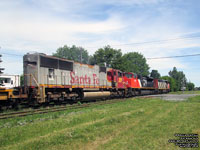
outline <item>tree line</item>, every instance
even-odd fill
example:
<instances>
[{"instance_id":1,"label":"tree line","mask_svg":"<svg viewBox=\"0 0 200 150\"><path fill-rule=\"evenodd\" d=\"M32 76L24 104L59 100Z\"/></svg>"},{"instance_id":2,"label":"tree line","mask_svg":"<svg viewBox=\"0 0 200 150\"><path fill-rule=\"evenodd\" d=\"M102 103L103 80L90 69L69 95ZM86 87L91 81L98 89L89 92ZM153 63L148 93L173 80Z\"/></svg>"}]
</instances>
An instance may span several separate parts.
<instances>
[{"instance_id":1,"label":"tree line","mask_svg":"<svg viewBox=\"0 0 200 150\"><path fill-rule=\"evenodd\" d=\"M61 58L65 58L70 60L74 60L74 61L92 65L96 65L108 67L118 69L125 72L133 72L137 74L140 74L144 76L148 76L149 74L149 70L150 68L146 61L146 58L141 54L137 52L130 52L123 55L120 49L115 49L110 47L109 45L99 49L92 55L88 55L90 54L85 49L81 47L77 47L74 45L71 47L65 45L65 46L58 48L56 52L52 55Z\"/></svg>"},{"instance_id":2,"label":"tree line","mask_svg":"<svg viewBox=\"0 0 200 150\"><path fill-rule=\"evenodd\" d=\"M78 47L74 45L70 47L66 45L65 46L58 48L54 54L53 52L53 56L64 58L78 62L87 64L96 65L113 68L118 69L125 72L131 72L142 75L143 76L149 76L155 78L159 78L170 81L171 91L190 90L194 90L195 85L193 84L195 83L188 82L186 77L183 71L178 71L176 67L169 71L168 76L163 76L161 77L160 73L156 70L149 71L150 67L147 63L146 59L141 53L135 52L129 52L125 54L122 54L121 49L115 49L109 46L109 45L102 48L99 48L93 55L89 55L88 51L82 47Z\"/></svg>"}]
</instances>

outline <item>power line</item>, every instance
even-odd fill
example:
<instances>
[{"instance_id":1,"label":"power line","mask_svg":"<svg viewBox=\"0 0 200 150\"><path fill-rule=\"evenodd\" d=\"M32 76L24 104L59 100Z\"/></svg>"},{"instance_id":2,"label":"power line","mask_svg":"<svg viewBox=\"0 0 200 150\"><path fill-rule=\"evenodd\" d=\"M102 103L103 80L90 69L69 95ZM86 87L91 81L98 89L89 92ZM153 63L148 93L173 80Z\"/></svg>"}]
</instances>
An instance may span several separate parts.
<instances>
[{"instance_id":1,"label":"power line","mask_svg":"<svg viewBox=\"0 0 200 150\"><path fill-rule=\"evenodd\" d=\"M133 45L139 45L143 44L158 43L167 42L181 40L185 39L189 39L200 38L200 34L198 37L197 35L195 36L182 37L169 39L162 40L148 41L140 42L128 43L113 45L112 44L109 46L118 46ZM1 53L7 55L20 56L24 56L22 55L12 54L8 53ZM100 48L98 47L85 47L88 48Z\"/></svg>"},{"instance_id":2,"label":"power line","mask_svg":"<svg viewBox=\"0 0 200 150\"><path fill-rule=\"evenodd\" d=\"M183 55L175 56L161 57L147 58L145 58L150 60L153 59L161 59L172 58L185 57L199 56L200 56L200 54L193 54L191 55Z\"/></svg>"},{"instance_id":3,"label":"power line","mask_svg":"<svg viewBox=\"0 0 200 150\"><path fill-rule=\"evenodd\" d=\"M189 39L200 38L200 34L199 36L193 36L183 37L168 39L162 40L148 41L141 42L127 43L115 45L110 44L112 45L109 46L119 46L134 45L149 44L154 43L158 43L167 42L181 40L185 39ZM98 48L96 47L85 47L88 48Z\"/></svg>"},{"instance_id":4,"label":"power line","mask_svg":"<svg viewBox=\"0 0 200 150\"><path fill-rule=\"evenodd\" d=\"M162 59L173 58L186 57L200 56L200 54L193 54L191 55L184 55L174 56L160 57L147 58L145 58L149 60L154 59ZM22 57L23 55L12 54L8 53L1 53L6 55L17 56Z\"/></svg>"},{"instance_id":5,"label":"power line","mask_svg":"<svg viewBox=\"0 0 200 150\"><path fill-rule=\"evenodd\" d=\"M166 42L171 41L175 41L185 39L187 39L200 38L200 36L193 36L189 37L184 37L180 38L168 39L162 40L148 41L143 42L129 43L124 44L114 45L115 46L131 45L137 45L144 44L155 43Z\"/></svg>"},{"instance_id":6,"label":"power line","mask_svg":"<svg viewBox=\"0 0 200 150\"><path fill-rule=\"evenodd\" d=\"M22 57L23 55L14 54L6 53L1 53L1 54L13 56L18 56Z\"/></svg>"},{"instance_id":7,"label":"power line","mask_svg":"<svg viewBox=\"0 0 200 150\"><path fill-rule=\"evenodd\" d=\"M161 40L153 41L140 42L134 43L130 43L115 45L110 45L112 46L116 46L131 45L138 45L142 44L155 43L163 42L174 41L178 40L187 39L200 38L200 35L198 36L182 37L178 38L170 39ZM150 60L153 59L162 59L171 58L186 57L199 56L200 54L194 54L190 55L185 55L175 56L161 57L149 58L145 58ZM23 55L14 54L6 53L1 53L3 54L13 56L17 56L22 57Z\"/></svg>"}]
</instances>

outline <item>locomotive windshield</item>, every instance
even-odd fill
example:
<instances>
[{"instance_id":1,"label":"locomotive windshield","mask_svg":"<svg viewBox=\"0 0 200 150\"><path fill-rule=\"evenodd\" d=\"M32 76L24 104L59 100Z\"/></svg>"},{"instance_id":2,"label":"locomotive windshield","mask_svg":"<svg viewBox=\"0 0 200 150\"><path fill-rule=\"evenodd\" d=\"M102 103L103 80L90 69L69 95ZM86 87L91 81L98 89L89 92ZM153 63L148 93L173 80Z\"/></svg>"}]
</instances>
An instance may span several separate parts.
<instances>
[{"instance_id":1,"label":"locomotive windshield","mask_svg":"<svg viewBox=\"0 0 200 150\"><path fill-rule=\"evenodd\" d=\"M122 73L120 72L118 72L118 77L122 77Z\"/></svg>"},{"instance_id":2,"label":"locomotive windshield","mask_svg":"<svg viewBox=\"0 0 200 150\"><path fill-rule=\"evenodd\" d=\"M11 83L11 79L9 78L0 78L0 82L1 84L6 83Z\"/></svg>"},{"instance_id":3,"label":"locomotive windshield","mask_svg":"<svg viewBox=\"0 0 200 150\"><path fill-rule=\"evenodd\" d=\"M132 74L128 73L127 73L124 75L128 78L132 78L134 76Z\"/></svg>"}]
</instances>

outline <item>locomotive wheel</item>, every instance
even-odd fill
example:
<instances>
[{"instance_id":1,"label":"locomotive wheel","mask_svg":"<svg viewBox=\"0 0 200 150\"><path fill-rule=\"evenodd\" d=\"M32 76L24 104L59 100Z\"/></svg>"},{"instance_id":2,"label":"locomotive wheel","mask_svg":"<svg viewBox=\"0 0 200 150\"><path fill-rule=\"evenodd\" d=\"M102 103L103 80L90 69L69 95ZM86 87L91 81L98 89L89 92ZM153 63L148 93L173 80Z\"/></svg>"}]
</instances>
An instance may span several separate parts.
<instances>
[{"instance_id":1,"label":"locomotive wheel","mask_svg":"<svg viewBox=\"0 0 200 150\"><path fill-rule=\"evenodd\" d=\"M72 99L71 100L74 102L78 99L74 96L70 98Z\"/></svg>"},{"instance_id":2,"label":"locomotive wheel","mask_svg":"<svg viewBox=\"0 0 200 150\"><path fill-rule=\"evenodd\" d=\"M15 99L10 99L11 103L11 105L12 109L17 110L19 109L18 105L18 101Z\"/></svg>"},{"instance_id":3,"label":"locomotive wheel","mask_svg":"<svg viewBox=\"0 0 200 150\"><path fill-rule=\"evenodd\" d=\"M1 105L0 108L0 112L4 111L3 110Z\"/></svg>"}]
</instances>

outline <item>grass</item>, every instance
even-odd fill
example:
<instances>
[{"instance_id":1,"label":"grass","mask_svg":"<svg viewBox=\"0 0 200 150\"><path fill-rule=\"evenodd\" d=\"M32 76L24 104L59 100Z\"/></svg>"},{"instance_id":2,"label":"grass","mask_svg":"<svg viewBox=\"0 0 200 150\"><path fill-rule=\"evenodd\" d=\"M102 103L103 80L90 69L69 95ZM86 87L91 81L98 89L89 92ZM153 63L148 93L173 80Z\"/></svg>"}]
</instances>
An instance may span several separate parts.
<instances>
[{"instance_id":1,"label":"grass","mask_svg":"<svg viewBox=\"0 0 200 150\"><path fill-rule=\"evenodd\" d=\"M53 150L60 149L58 150L80 149L91 150L96 149L119 150L123 149L150 150L162 150L181 149L171 143L167 143L169 139L174 139L174 133L196 133L200 135L200 96L193 97L186 101L179 102L165 101L158 99L152 99L148 98L142 99L138 98L112 104L94 106L87 108L51 113L40 115L27 116L22 118L16 118L4 120L0 120L0 149L3 150L17 149L24 150L37 150L44 149Z\"/></svg>"}]
</instances>

